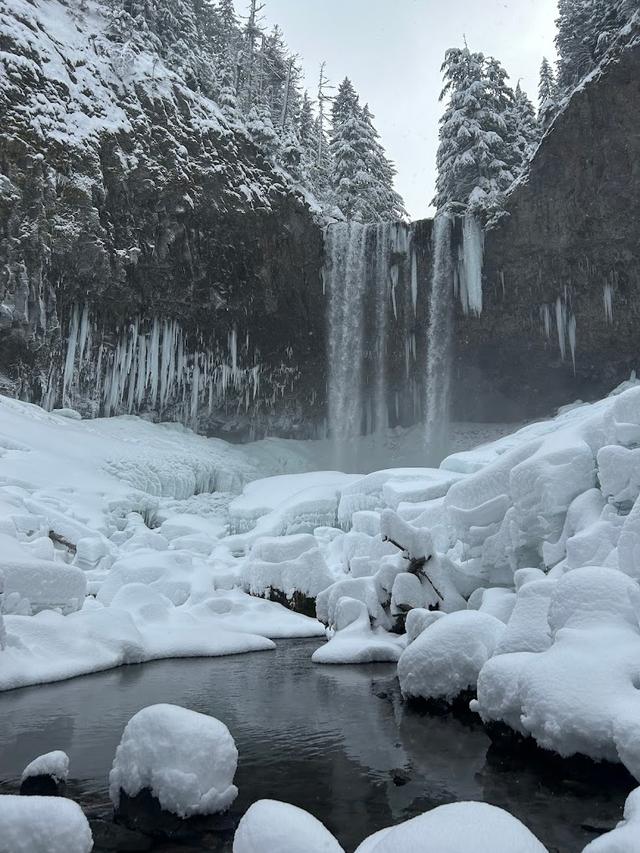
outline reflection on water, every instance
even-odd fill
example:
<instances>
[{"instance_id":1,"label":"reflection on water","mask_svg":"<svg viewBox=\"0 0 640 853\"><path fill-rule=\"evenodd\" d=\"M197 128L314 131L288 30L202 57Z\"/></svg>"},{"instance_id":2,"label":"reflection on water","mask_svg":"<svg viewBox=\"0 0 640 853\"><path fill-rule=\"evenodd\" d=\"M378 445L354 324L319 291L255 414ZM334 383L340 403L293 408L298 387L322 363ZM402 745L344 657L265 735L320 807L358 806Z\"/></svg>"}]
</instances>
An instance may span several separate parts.
<instances>
[{"instance_id":1,"label":"reflection on water","mask_svg":"<svg viewBox=\"0 0 640 853\"><path fill-rule=\"evenodd\" d=\"M303 807L322 820L350 852L367 834L420 813L436 805L457 800L483 800L508 809L525 822L552 851L577 852L596 834L582 826L612 826L620 819L628 784L615 778L606 785L564 779L555 772L546 775L525 759L499 756L481 726L449 716L432 716L407 708L399 698L394 664L351 667L319 667L309 661L318 641L286 641L275 651L219 659L160 662L115 670L61 683L0 694L0 782L14 782L32 757L54 749L66 750L71 760L71 777L87 791L103 794L107 788L107 775L125 723L142 707L159 702L173 703L215 716L225 722L235 737L241 758L236 779L240 792L236 810L243 811L254 801L267 796Z\"/></svg>"}]
</instances>

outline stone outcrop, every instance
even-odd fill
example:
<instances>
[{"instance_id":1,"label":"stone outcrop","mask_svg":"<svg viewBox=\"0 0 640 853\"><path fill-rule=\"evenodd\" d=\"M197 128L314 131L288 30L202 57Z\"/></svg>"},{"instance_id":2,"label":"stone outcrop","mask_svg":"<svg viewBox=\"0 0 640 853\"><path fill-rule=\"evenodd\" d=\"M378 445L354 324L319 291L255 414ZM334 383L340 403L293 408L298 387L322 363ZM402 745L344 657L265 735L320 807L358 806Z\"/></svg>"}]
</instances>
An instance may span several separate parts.
<instances>
[{"instance_id":1,"label":"stone outcrop","mask_svg":"<svg viewBox=\"0 0 640 853\"><path fill-rule=\"evenodd\" d=\"M595 399L607 393L640 366L638 331L640 320L640 135L637 128L640 111L640 47L630 47L577 91L547 133L531 165L529 177L510 194L505 218L486 236L484 275L484 309L480 318L458 316L455 379L455 410L458 417L498 421L540 416L577 399Z\"/></svg>"}]
</instances>

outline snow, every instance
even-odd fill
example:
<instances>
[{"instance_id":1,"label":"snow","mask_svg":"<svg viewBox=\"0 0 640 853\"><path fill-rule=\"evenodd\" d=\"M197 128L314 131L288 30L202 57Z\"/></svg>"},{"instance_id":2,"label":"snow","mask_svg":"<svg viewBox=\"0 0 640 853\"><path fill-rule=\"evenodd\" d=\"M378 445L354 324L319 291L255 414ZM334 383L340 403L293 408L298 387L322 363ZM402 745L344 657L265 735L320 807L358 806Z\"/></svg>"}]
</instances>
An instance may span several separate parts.
<instances>
[{"instance_id":1,"label":"snow","mask_svg":"<svg viewBox=\"0 0 640 853\"><path fill-rule=\"evenodd\" d=\"M477 853L546 853L545 848L522 823L502 809L484 803L460 802L440 806L422 815L390 829L384 830L364 842L357 848L356 853L405 853L430 849L443 853L467 853L470 849Z\"/></svg>"},{"instance_id":2,"label":"snow","mask_svg":"<svg viewBox=\"0 0 640 853\"><path fill-rule=\"evenodd\" d=\"M488 614L470 610L446 615L424 629L402 654L398 664L398 676L402 693L406 697L452 701L465 691L475 689L479 673L483 666L492 656L505 629L503 622Z\"/></svg>"},{"instance_id":3,"label":"snow","mask_svg":"<svg viewBox=\"0 0 640 853\"><path fill-rule=\"evenodd\" d=\"M214 718L176 706L161 704L143 708L128 722L117 750L109 779L111 799L117 810L121 790L133 798L144 789L149 789L158 800L163 809L184 818L225 811L236 798L238 792L233 782L237 766L238 754L233 738L225 725Z\"/></svg>"},{"instance_id":4,"label":"snow","mask_svg":"<svg viewBox=\"0 0 640 853\"><path fill-rule=\"evenodd\" d=\"M329 641L314 652L312 659L315 664L347 664L398 661L404 646L403 638L393 635L381 628L372 628L369 614L366 604L356 599L341 597L336 604L334 616L335 632Z\"/></svg>"},{"instance_id":5,"label":"snow","mask_svg":"<svg viewBox=\"0 0 640 853\"><path fill-rule=\"evenodd\" d=\"M288 804L271 800L260 800L252 805L241 820L235 835L232 853L300 853L301 849L306 853L344 853L343 849L325 827L315 818L303 810Z\"/></svg>"},{"instance_id":6,"label":"snow","mask_svg":"<svg viewBox=\"0 0 640 853\"><path fill-rule=\"evenodd\" d=\"M70 800L57 797L25 797L14 795L0 795L0 825L2 829L0 836L0 853L89 853L94 845L89 824L80 807Z\"/></svg>"},{"instance_id":7,"label":"snow","mask_svg":"<svg viewBox=\"0 0 640 853\"><path fill-rule=\"evenodd\" d=\"M69 759L66 753L62 751L53 751L35 758L25 769L22 774L22 781L28 778L36 776L50 776L58 782L66 782L68 777L69 765Z\"/></svg>"}]
</instances>

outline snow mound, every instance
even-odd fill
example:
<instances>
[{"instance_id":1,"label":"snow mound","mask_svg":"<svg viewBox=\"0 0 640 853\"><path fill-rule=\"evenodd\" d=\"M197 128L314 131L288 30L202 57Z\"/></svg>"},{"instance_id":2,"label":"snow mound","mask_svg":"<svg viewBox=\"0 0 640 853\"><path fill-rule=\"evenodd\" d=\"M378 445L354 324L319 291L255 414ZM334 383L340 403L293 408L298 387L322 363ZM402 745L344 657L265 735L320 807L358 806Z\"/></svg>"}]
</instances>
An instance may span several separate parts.
<instances>
[{"instance_id":1,"label":"snow mound","mask_svg":"<svg viewBox=\"0 0 640 853\"><path fill-rule=\"evenodd\" d=\"M157 799L163 809L184 818L196 815L217 813L226 810L235 799L238 792L233 782L237 766L238 754L233 738L225 725L214 718L176 706L160 704L144 708L131 719L125 728L109 778L111 799L117 809L121 790L133 797L147 787Z\"/></svg>"},{"instance_id":2,"label":"snow mound","mask_svg":"<svg viewBox=\"0 0 640 853\"><path fill-rule=\"evenodd\" d=\"M517 595L529 604L528 612L521 613L517 605L513 615L520 620L518 631L510 636L508 625L505 646L538 649L497 655L483 667L478 680L478 701L472 705L485 720L501 720L523 734L532 736L539 745L565 756L581 753L597 760L622 761L636 778L640 778L640 697L638 693L640 648L640 589L635 581L617 570L598 567L587 567L568 572L555 583L535 582L526 584ZM541 623L549 588L548 634L543 636ZM526 638L527 620L531 620L533 642Z\"/></svg>"},{"instance_id":3,"label":"snow mound","mask_svg":"<svg viewBox=\"0 0 640 853\"><path fill-rule=\"evenodd\" d=\"M315 651L312 657L313 663L326 664L345 664L398 661L403 647L403 639L380 628L372 629L368 610L364 602L344 597L338 600L335 611L335 633L328 643Z\"/></svg>"},{"instance_id":4,"label":"snow mound","mask_svg":"<svg viewBox=\"0 0 640 853\"><path fill-rule=\"evenodd\" d=\"M408 697L452 701L465 691L475 689L480 670L493 654L505 630L504 623L488 614L470 610L450 614L432 623L404 651L398 663L398 675L403 696Z\"/></svg>"},{"instance_id":5,"label":"snow mound","mask_svg":"<svg viewBox=\"0 0 640 853\"><path fill-rule=\"evenodd\" d=\"M28 778L38 776L50 776L58 782L66 782L68 777L69 765L69 759L66 753L62 751L53 751L35 758L25 769L22 774L22 781Z\"/></svg>"},{"instance_id":6,"label":"snow mound","mask_svg":"<svg viewBox=\"0 0 640 853\"><path fill-rule=\"evenodd\" d=\"M23 797L15 795L0 795L0 853L90 853L93 847L93 840L89 824L80 807L70 800L57 797Z\"/></svg>"},{"instance_id":7,"label":"snow mound","mask_svg":"<svg viewBox=\"0 0 640 853\"><path fill-rule=\"evenodd\" d=\"M302 853L344 853L342 848L321 822L305 811L294 806L273 800L262 800L253 804L243 817L236 832L233 845L233 853Z\"/></svg>"},{"instance_id":8,"label":"snow mound","mask_svg":"<svg viewBox=\"0 0 640 853\"><path fill-rule=\"evenodd\" d=\"M292 536L270 537L261 538L253 545L241 571L241 576L246 589L253 595L263 596L271 589L280 591L290 600L297 592L313 599L334 582L334 578L328 568L314 537L306 533Z\"/></svg>"},{"instance_id":9,"label":"snow mound","mask_svg":"<svg viewBox=\"0 0 640 853\"><path fill-rule=\"evenodd\" d=\"M355 853L403 853L434 850L438 853L482 853L546 853L546 849L522 823L504 810L484 803L460 802L442 806L397 826L383 831L362 843Z\"/></svg>"}]
</instances>

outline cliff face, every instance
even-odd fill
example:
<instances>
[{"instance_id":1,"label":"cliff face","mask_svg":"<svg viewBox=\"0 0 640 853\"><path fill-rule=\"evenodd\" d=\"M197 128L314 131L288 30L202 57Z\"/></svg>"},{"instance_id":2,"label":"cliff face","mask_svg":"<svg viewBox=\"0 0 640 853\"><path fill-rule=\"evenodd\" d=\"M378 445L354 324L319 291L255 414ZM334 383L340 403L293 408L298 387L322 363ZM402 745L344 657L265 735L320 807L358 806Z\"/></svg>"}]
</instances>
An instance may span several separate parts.
<instances>
[{"instance_id":1,"label":"cliff face","mask_svg":"<svg viewBox=\"0 0 640 853\"><path fill-rule=\"evenodd\" d=\"M458 316L455 406L457 416L495 420L538 416L578 398L593 399L605 394L640 366L640 135L637 128L640 111L640 47L631 47L582 86L555 121L534 158L528 180L513 191L507 207L508 215L486 237L484 276L484 309L480 318Z\"/></svg>"},{"instance_id":2,"label":"cliff face","mask_svg":"<svg viewBox=\"0 0 640 853\"><path fill-rule=\"evenodd\" d=\"M111 34L104 8L89 2L66 4L50 0L14 0L0 14L0 356L2 390L48 406L73 405L92 415L151 411L168 418L179 418L203 431L245 438L268 431L288 435L308 434L315 411L324 399L324 305L321 280L322 232L306 202L257 151L241 127L164 65L156 54L130 54Z\"/></svg>"}]
</instances>

